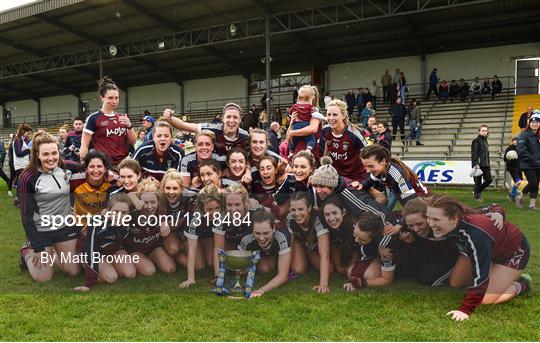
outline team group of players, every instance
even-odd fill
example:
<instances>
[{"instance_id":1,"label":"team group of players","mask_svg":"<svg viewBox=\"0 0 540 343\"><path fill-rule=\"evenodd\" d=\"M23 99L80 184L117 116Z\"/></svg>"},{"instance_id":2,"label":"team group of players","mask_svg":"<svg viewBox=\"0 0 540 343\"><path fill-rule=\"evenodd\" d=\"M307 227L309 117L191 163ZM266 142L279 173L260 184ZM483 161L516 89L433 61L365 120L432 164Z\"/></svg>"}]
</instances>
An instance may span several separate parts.
<instances>
[{"instance_id":1,"label":"team group of players","mask_svg":"<svg viewBox=\"0 0 540 343\"><path fill-rule=\"evenodd\" d=\"M56 265L68 275L76 275L84 268L85 283L75 290L88 291L100 281L113 284L118 278L132 278L139 274L149 277L157 272L174 273L179 265L187 270L187 279L179 284L185 288L196 282L196 271L209 267L218 275L218 249L260 250L261 256L256 269L261 273L276 273L272 279L252 292L251 297L257 297L305 273L311 265L319 274L319 282L313 289L320 293L328 293L331 275L344 274L346 291L355 291L365 287L389 286L396 278L412 278L429 287L449 283L452 287L467 288L467 294L459 309L447 313L455 320L465 320L478 304L501 303L530 290L530 277L523 273L529 257L530 248L525 237L516 226L505 220L503 208L493 205L471 210L447 195L433 195L409 168L391 155L389 150L365 137L363 130L349 123L346 104L338 100L331 101L324 118L314 109L312 119L304 117L302 125L294 125L297 113L293 112L286 140L292 144L284 157L270 150L266 130L255 129L250 132L241 129L242 109L233 103L224 106L222 124L196 124L183 121L167 108L152 130L152 140L144 143L128 158L128 147L136 138L129 117L115 112L118 102L118 87L109 79L103 79L99 88L103 108L87 118L82 136L80 163L62 160L56 137L44 132L34 135L28 166L19 176L18 187L21 215L28 243L21 250L21 264L36 281L43 282L53 278L53 266L43 263L43 256L88 256L82 266L77 259L56 259ZM128 218L129 225L119 225L120 219L100 225L90 222L81 226L65 226L54 229L44 224L44 215L78 216L97 215L119 219ZM195 133L195 151L187 154L172 142L174 128ZM392 211L395 200L404 206L400 213ZM315 136L316 145L310 140L292 138ZM167 218L158 223L149 218ZM111 259L90 258L104 255Z\"/></svg>"}]
</instances>

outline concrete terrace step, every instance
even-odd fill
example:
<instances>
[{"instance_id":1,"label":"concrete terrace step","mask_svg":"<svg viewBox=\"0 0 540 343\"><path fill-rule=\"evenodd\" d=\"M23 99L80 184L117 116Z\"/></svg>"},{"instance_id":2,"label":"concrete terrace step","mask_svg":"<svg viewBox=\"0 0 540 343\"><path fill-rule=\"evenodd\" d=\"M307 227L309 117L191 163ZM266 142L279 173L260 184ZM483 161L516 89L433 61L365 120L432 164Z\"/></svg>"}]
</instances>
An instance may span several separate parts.
<instances>
[{"instance_id":1,"label":"concrete terrace step","mask_svg":"<svg viewBox=\"0 0 540 343\"><path fill-rule=\"evenodd\" d=\"M455 135L446 133L447 134L434 134L436 135L428 134L424 134L424 132L422 132L421 138L427 142L438 141L442 141L451 142L455 137Z\"/></svg>"},{"instance_id":2,"label":"concrete terrace step","mask_svg":"<svg viewBox=\"0 0 540 343\"><path fill-rule=\"evenodd\" d=\"M444 155L449 152L449 146L428 146L428 144L424 145L426 146L409 146L407 149L406 154L421 154L419 153L435 154Z\"/></svg>"},{"instance_id":3,"label":"concrete terrace step","mask_svg":"<svg viewBox=\"0 0 540 343\"><path fill-rule=\"evenodd\" d=\"M479 133L475 132L477 133L462 133L458 134L458 136L456 140L457 142L462 141L471 141L477 137ZM493 132L495 133L490 133L489 138L489 142L502 139L500 138L503 137L507 137L501 132Z\"/></svg>"},{"instance_id":4,"label":"concrete terrace step","mask_svg":"<svg viewBox=\"0 0 540 343\"><path fill-rule=\"evenodd\" d=\"M489 125L488 125L490 129L495 128L501 128L510 126L512 125L503 121L495 121L493 122L489 122ZM478 128L481 124L483 122L472 122L465 120L462 126L462 129L474 128Z\"/></svg>"}]
</instances>

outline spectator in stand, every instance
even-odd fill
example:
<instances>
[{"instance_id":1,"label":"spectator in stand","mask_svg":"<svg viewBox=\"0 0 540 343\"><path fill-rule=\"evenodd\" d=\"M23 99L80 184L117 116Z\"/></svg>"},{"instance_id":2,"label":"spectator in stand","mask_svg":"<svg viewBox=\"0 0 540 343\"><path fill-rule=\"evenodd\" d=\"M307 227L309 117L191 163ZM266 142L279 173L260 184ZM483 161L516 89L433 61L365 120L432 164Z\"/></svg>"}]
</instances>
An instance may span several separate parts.
<instances>
[{"instance_id":1,"label":"spectator in stand","mask_svg":"<svg viewBox=\"0 0 540 343\"><path fill-rule=\"evenodd\" d=\"M463 78L461 78L458 85L459 91L459 96L462 102L463 101L464 101L468 95L469 91L469 87L467 83L465 82Z\"/></svg>"},{"instance_id":2,"label":"spectator in stand","mask_svg":"<svg viewBox=\"0 0 540 343\"><path fill-rule=\"evenodd\" d=\"M212 118L211 124L220 124L222 123L221 114L222 113L217 113L213 119Z\"/></svg>"},{"instance_id":3,"label":"spectator in stand","mask_svg":"<svg viewBox=\"0 0 540 343\"><path fill-rule=\"evenodd\" d=\"M523 178L521 169L520 169L517 150L517 145L519 134L515 134L517 135L512 136L510 144L506 149L504 155L504 160L506 169L510 175L514 183L510 191L507 196L510 202L515 202L517 194L518 188L521 183Z\"/></svg>"},{"instance_id":4,"label":"spectator in stand","mask_svg":"<svg viewBox=\"0 0 540 343\"><path fill-rule=\"evenodd\" d=\"M385 74L381 77L381 81L383 93L383 102L386 103L388 102L388 90L391 86L391 83L392 79L390 75L388 70L385 70Z\"/></svg>"},{"instance_id":5,"label":"spectator in stand","mask_svg":"<svg viewBox=\"0 0 540 343\"><path fill-rule=\"evenodd\" d=\"M278 122L274 121L270 125L269 129L267 131L267 135L270 142L270 146L271 150L277 154L279 154L279 139L280 127Z\"/></svg>"},{"instance_id":6,"label":"spectator in stand","mask_svg":"<svg viewBox=\"0 0 540 343\"><path fill-rule=\"evenodd\" d=\"M139 147L139 146L143 144L145 140L146 134L147 133L145 129L140 129L137 134L138 139L137 139L135 144L134 145L134 150L136 151Z\"/></svg>"},{"instance_id":7,"label":"spectator in stand","mask_svg":"<svg viewBox=\"0 0 540 343\"><path fill-rule=\"evenodd\" d=\"M474 197L475 201L481 202L483 201L481 192L491 184L492 180L490 165L489 146L487 140L489 134L487 125L481 125L478 130L478 136L472 141L471 148L471 160L472 168L483 171L482 174L474 177L475 186L474 187Z\"/></svg>"},{"instance_id":8,"label":"spectator in stand","mask_svg":"<svg viewBox=\"0 0 540 343\"><path fill-rule=\"evenodd\" d=\"M151 141L152 139L152 132L154 127L155 121L154 117L150 115L150 111L144 110L144 115L142 121L142 125L143 127L146 131L146 135L144 141L144 142Z\"/></svg>"},{"instance_id":9,"label":"spectator in stand","mask_svg":"<svg viewBox=\"0 0 540 343\"><path fill-rule=\"evenodd\" d=\"M450 85L449 88L449 96L451 100L452 102L453 100L453 98L457 98L459 95L459 86L456 80L452 80Z\"/></svg>"},{"instance_id":10,"label":"spectator in stand","mask_svg":"<svg viewBox=\"0 0 540 343\"><path fill-rule=\"evenodd\" d=\"M361 122L362 120L362 112L365 107L366 99L367 98L363 88L360 88L356 96L356 101L358 113L358 121Z\"/></svg>"},{"instance_id":11,"label":"spectator in stand","mask_svg":"<svg viewBox=\"0 0 540 343\"><path fill-rule=\"evenodd\" d=\"M516 198L516 204L519 208L523 206L523 194L527 194L530 193L530 200L529 209L536 210L540 209L536 204L536 201L538 193L540 176L540 111L536 110L531 118L528 129L521 133L518 139L517 148L519 159L519 165L526 177L528 182L527 186L523 189L523 193L518 195Z\"/></svg>"},{"instance_id":12,"label":"spectator in stand","mask_svg":"<svg viewBox=\"0 0 540 343\"><path fill-rule=\"evenodd\" d=\"M444 81L439 85L439 96L445 103L448 99L449 95L449 86L446 80L442 80Z\"/></svg>"},{"instance_id":13,"label":"spectator in stand","mask_svg":"<svg viewBox=\"0 0 540 343\"><path fill-rule=\"evenodd\" d=\"M252 104L247 116L246 115L245 129L248 130L251 128L255 128L258 127L259 116L259 112L255 104Z\"/></svg>"},{"instance_id":14,"label":"spectator in stand","mask_svg":"<svg viewBox=\"0 0 540 343\"><path fill-rule=\"evenodd\" d=\"M369 91L371 95L371 101L374 109L376 110L377 102L377 98L381 97L380 96L380 88L377 84L376 80L372 80L372 84L369 89Z\"/></svg>"},{"instance_id":15,"label":"spectator in stand","mask_svg":"<svg viewBox=\"0 0 540 343\"><path fill-rule=\"evenodd\" d=\"M532 117L533 113L533 106L528 106L527 109L527 111L522 114L519 119L518 125L522 132L526 130L528 127L530 118Z\"/></svg>"},{"instance_id":16,"label":"spectator in stand","mask_svg":"<svg viewBox=\"0 0 540 343\"><path fill-rule=\"evenodd\" d=\"M398 96L397 85L392 83L388 90L388 102L389 104L393 104Z\"/></svg>"},{"instance_id":17,"label":"spectator in stand","mask_svg":"<svg viewBox=\"0 0 540 343\"><path fill-rule=\"evenodd\" d=\"M324 99L325 109L327 108L329 103L330 103L331 100L332 102L332 97L331 97L329 92L326 92Z\"/></svg>"},{"instance_id":18,"label":"spectator in stand","mask_svg":"<svg viewBox=\"0 0 540 343\"><path fill-rule=\"evenodd\" d=\"M378 126L377 121L375 116L368 118L368 119L366 127L367 128L361 129L362 135L366 138L368 145L376 142L376 139L378 131Z\"/></svg>"},{"instance_id":19,"label":"spectator in stand","mask_svg":"<svg viewBox=\"0 0 540 343\"><path fill-rule=\"evenodd\" d=\"M272 121L274 121L278 123L278 126L280 126L280 124L282 121L282 117L283 117L281 109L278 107L277 106L274 110L274 117Z\"/></svg>"},{"instance_id":20,"label":"spectator in stand","mask_svg":"<svg viewBox=\"0 0 540 343\"><path fill-rule=\"evenodd\" d=\"M58 140L60 151L63 151L63 149L65 145L68 132L68 125L64 125L60 127L58 133Z\"/></svg>"},{"instance_id":21,"label":"spectator in stand","mask_svg":"<svg viewBox=\"0 0 540 343\"><path fill-rule=\"evenodd\" d=\"M399 83L401 75L401 72L399 68L396 68L395 71L395 73L392 78L392 81L395 86L397 86Z\"/></svg>"},{"instance_id":22,"label":"spectator in stand","mask_svg":"<svg viewBox=\"0 0 540 343\"><path fill-rule=\"evenodd\" d=\"M390 105L389 112L391 114L392 122L392 139L395 140L398 127L399 127L401 135L401 140L405 145L405 119L407 111L405 106L401 102L401 98L397 98L394 104Z\"/></svg>"},{"instance_id":23,"label":"spectator in stand","mask_svg":"<svg viewBox=\"0 0 540 343\"><path fill-rule=\"evenodd\" d=\"M81 143L83 128L83 121L81 117L76 117L73 121L73 128L74 130L68 133L62 154L64 159L69 160L76 162L80 162L80 157L79 150L80 152Z\"/></svg>"},{"instance_id":24,"label":"spectator in stand","mask_svg":"<svg viewBox=\"0 0 540 343\"><path fill-rule=\"evenodd\" d=\"M263 129L264 131L268 127L267 118L267 114L265 109L262 109L260 113L259 114L258 122L259 124L259 128Z\"/></svg>"},{"instance_id":25,"label":"spectator in stand","mask_svg":"<svg viewBox=\"0 0 540 343\"><path fill-rule=\"evenodd\" d=\"M491 93L491 83L489 79L489 78L486 77L483 81L482 83L481 94L483 95L487 95Z\"/></svg>"},{"instance_id":26,"label":"spectator in stand","mask_svg":"<svg viewBox=\"0 0 540 343\"><path fill-rule=\"evenodd\" d=\"M411 101L409 108L409 125L410 131L409 140L409 144L412 145L412 140L416 138L416 146L420 146L424 145L420 142L421 131L422 125L421 108L419 103L413 98Z\"/></svg>"},{"instance_id":27,"label":"spectator in stand","mask_svg":"<svg viewBox=\"0 0 540 343\"><path fill-rule=\"evenodd\" d=\"M345 101L347 104L347 111L350 119L351 118L352 118L354 108L356 103L356 99L352 89L349 89L348 93L345 96Z\"/></svg>"},{"instance_id":28,"label":"spectator in stand","mask_svg":"<svg viewBox=\"0 0 540 343\"><path fill-rule=\"evenodd\" d=\"M474 100L475 95L481 96L481 85L480 81L478 77L475 77L473 81L470 86L471 101L475 101Z\"/></svg>"},{"instance_id":29,"label":"spectator in stand","mask_svg":"<svg viewBox=\"0 0 540 343\"><path fill-rule=\"evenodd\" d=\"M81 142L80 155L82 161L89 150L91 142L94 149L102 152L110 158L114 168L115 166L128 156L129 146L135 144L137 137L130 120L126 114L121 115L115 112L119 102L119 89L112 79L106 76L98 82L99 87L98 90L102 102L102 106L100 110L87 117Z\"/></svg>"},{"instance_id":30,"label":"spectator in stand","mask_svg":"<svg viewBox=\"0 0 540 343\"><path fill-rule=\"evenodd\" d=\"M407 84L406 79L403 72L400 73L400 78L398 84L399 93L401 100L402 103L405 103L406 94L407 90Z\"/></svg>"},{"instance_id":31,"label":"spectator in stand","mask_svg":"<svg viewBox=\"0 0 540 343\"><path fill-rule=\"evenodd\" d=\"M368 119L371 117L375 116L375 112L372 107L372 103L367 101L366 106L362 111L361 115L362 121L362 127L365 128L370 128L370 126L368 126Z\"/></svg>"},{"instance_id":32,"label":"spectator in stand","mask_svg":"<svg viewBox=\"0 0 540 343\"><path fill-rule=\"evenodd\" d=\"M498 97L499 95L502 91L502 82L498 79L497 75L494 75L493 80L491 84L492 92L492 99L496 96Z\"/></svg>"},{"instance_id":33,"label":"spectator in stand","mask_svg":"<svg viewBox=\"0 0 540 343\"><path fill-rule=\"evenodd\" d=\"M439 97L439 94L437 88L437 84L439 80L439 79L437 76L437 68L434 68L431 73L430 75L429 82L429 88L428 92L426 96L426 100L429 100L432 90L436 96Z\"/></svg>"}]
</instances>

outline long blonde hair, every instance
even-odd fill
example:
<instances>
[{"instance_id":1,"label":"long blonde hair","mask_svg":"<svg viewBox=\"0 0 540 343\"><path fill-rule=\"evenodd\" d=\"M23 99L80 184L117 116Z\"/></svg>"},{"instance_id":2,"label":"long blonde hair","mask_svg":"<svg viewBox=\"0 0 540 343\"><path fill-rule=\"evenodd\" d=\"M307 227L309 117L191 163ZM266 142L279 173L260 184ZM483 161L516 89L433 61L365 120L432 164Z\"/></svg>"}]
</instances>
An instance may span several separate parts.
<instances>
[{"instance_id":1,"label":"long blonde hair","mask_svg":"<svg viewBox=\"0 0 540 343\"><path fill-rule=\"evenodd\" d=\"M344 118L345 129L349 129L352 131L356 130L360 131L360 127L359 127L351 122L349 116L347 109L347 105L344 101L337 99L335 99L330 101L327 107L333 106L337 106L340 110L340 111Z\"/></svg>"}]
</instances>

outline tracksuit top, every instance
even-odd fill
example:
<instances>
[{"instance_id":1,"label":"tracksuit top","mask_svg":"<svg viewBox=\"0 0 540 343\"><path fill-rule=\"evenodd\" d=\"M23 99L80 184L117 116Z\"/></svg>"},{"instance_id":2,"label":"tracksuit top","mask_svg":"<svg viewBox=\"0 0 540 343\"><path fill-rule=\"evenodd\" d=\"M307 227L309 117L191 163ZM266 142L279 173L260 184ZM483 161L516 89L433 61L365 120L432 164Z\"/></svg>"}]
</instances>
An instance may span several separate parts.
<instances>
[{"instance_id":1,"label":"tracksuit top","mask_svg":"<svg viewBox=\"0 0 540 343\"><path fill-rule=\"evenodd\" d=\"M20 209L23 226L33 249L37 252L43 251L45 247L40 239L40 232L48 232L64 228L64 227L54 229L50 226L45 225L44 220L45 216L58 215L64 217L72 214L70 199L70 179L73 172L57 167L49 172L45 172L40 169L36 172L29 170L23 171L19 178L19 189ZM65 163L66 167L69 163Z\"/></svg>"}]
</instances>

